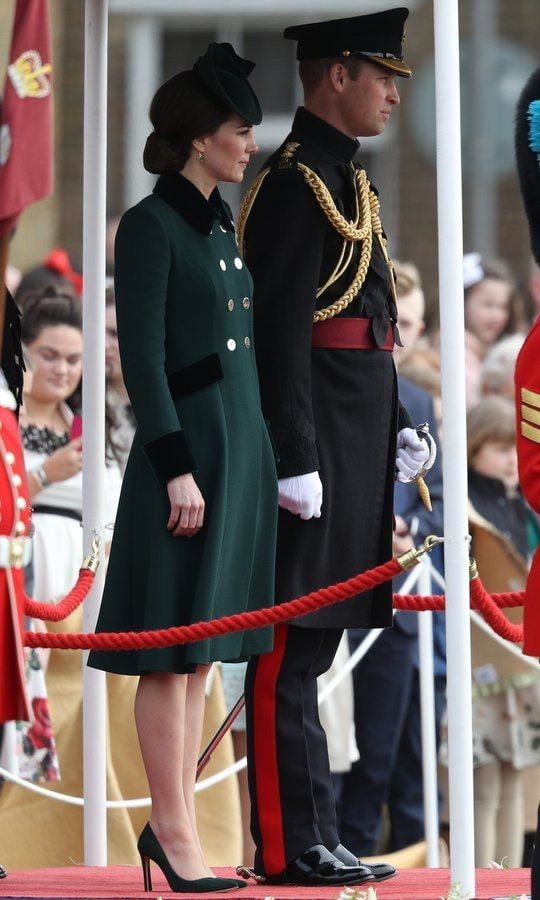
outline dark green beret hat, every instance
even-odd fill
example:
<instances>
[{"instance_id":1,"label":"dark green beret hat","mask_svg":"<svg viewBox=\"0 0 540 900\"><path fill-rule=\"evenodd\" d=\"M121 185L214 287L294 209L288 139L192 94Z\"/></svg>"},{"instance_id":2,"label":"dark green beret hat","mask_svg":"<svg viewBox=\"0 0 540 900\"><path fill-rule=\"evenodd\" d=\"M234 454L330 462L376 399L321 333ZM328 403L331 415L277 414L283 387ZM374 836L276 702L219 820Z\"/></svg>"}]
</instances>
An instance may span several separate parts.
<instances>
[{"instance_id":1,"label":"dark green beret hat","mask_svg":"<svg viewBox=\"0 0 540 900\"><path fill-rule=\"evenodd\" d=\"M198 58L193 67L194 71L210 91L250 124L259 124L262 119L262 111L257 97L248 80L248 76L256 65L249 60L244 59L237 54L230 43L220 43L212 42L204 55Z\"/></svg>"},{"instance_id":2,"label":"dark green beret hat","mask_svg":"<svg viewBox=\"0 0 540 900\"><path fill-rule=\"evenodd\" d=\"M411 77L412 73L409 67L403 60L402 45L404 37L404 25L410 10L399 7L371 14L288 27L284 32L284 37L298 42L297 59L301 60L360 56L391 70L396 74L405 77Z\"/></svg>"}]
</instances>

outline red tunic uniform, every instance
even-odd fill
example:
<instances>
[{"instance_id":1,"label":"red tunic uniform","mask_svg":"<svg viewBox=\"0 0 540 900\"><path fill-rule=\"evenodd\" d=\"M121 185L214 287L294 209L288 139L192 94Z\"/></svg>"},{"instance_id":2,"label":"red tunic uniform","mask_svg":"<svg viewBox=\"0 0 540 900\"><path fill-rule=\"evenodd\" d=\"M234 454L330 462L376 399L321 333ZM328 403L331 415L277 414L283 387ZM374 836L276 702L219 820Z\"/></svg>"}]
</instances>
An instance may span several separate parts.
<instances>
[{"instance_id":1,"label":"red tunic uniform","mask_svg":"<svg viewBox=\"0 0 540 900\"><path fill-rule=\"evenodd\" d=\"M0 722L15 720L31 720L31 715L27 696L21 635L23 628L24 602L24 571L22 566L25 559L25 545L28 539L29 513L28 491L17 420L11 410L0 406ZM12 538L8 545L6 538ZM23 541L15 540L22 537Z\"/></svg>"},{"instance_id":2,"label":"red tunic uniform","mask_svg":"<svg viewBox=\"0 0 540 900\"><path fill-rule=\"evenodd\" d=\"M540 318L532 328L520 352L516 365L515 376L517 428L517 443L520 483L524 496L535 511L540 514ZM540 656L540 547L535 553L527 581L524 614L524 653L533 656Z\"/></svg>"}]
</instances>

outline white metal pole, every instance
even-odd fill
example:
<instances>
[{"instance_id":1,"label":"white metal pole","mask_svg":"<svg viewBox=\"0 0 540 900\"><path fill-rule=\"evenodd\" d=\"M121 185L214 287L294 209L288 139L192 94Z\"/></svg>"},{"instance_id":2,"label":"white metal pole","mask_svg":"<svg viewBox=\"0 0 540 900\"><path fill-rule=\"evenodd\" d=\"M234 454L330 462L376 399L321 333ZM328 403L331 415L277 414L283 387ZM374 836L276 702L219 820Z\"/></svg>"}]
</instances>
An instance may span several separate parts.
<instances>
[{"instance_id":1,"label":"white metal pole","mask_svg":"<svg viewBox=\"0 0 540 900\"><path fill-rule=\"evenodd\" d=\"M432 868L439 868L439 830L436 731L434 681L432 613L428 611L419 612L419 669L421 712L422 758L423 776L424 812L425 837L427 846L427 867ZM430 560L425 557L421 564L421 569L418 581L418 593L426 597L431 594Z\"/></svg>"},{"instance_id":2,"label":"white metal pole","mask_svg":"<svg viewBox=\"0 0 540 900\"><path fill-rule=\"evenodd\" d=\"M106 211L106 121L107 99L107 0L85 0L85 60L84 71L83 260L84 291L83 300L83 445L83 515L85 548L89 547L96 528L102 536L104 532L105 411L105 233ZM83 685L84 694L83 713L84 856L86 865L103 866L107 864L106 773L106 691L105 674L84 666ZM94 631L103 585L103 557L93 587L84 605L83 626L85 631Z\"/></svg>"},{"instance_id":3,"label":"white metal pole","mask_svg":"<svg viewBox=\"0 0 540 900\"><path fill-rule=\"evenodd\" d=\"M442 397L445 425L443 435L444 516L447 644L447 675L449 738L449 779L451 876L453 884L459 882L463 893L475 897L471 671L469 609L467 494L465 394L464 311L462 265L463 244L462 219L458 0L434 0L437 158L438 237L439 249L439 293L441 332Z\"/></svg>"},{"instance_id":4,"label":"white metal pole","mask_svg":"<svg viewBox=\"0 0 540 900\"><path fill-rule=\"evenodd\" d=\"M126 103L125 108L126 116L124 154L124 204L126 208L132 206L152 191L156 177L145 171L142 165L142 158L145 142L152 128L148 115L152 97L162 78L162 26L159 18L152 15L144 15L128 20L127 26L126 67Z\"/></svg>"}]
</instances>

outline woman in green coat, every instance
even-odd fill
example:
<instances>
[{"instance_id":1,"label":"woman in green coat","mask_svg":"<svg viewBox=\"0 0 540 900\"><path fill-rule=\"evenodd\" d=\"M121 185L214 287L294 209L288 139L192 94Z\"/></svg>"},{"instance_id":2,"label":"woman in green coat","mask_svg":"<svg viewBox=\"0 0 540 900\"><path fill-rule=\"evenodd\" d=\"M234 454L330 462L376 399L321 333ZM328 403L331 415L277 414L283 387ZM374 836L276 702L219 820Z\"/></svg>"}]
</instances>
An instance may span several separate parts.
<instances>
[{"instance_id":1,"label":"woman in green coat","mask_svg":"<svg viewBox=\"0 0 540 900\"><path fill-rule=\"evenodd\" d=\"M212 44L190 71L177 74L158 89L149 112L154 129L145 146L144 167L160 176L153 193L123 215L116 240L115 281L119 341L124 378L138 424L125 474L97 631L146 630L196 622L272 604L277 494L274 456L261 412L252 335L252 281L239 255L231 214L216 188L219 181L241 182L251 154L257 151L252 126L262 120L258 101L246 78L254 64L237 56L230 44ZM152 798L151 818L139 840L146 890L151 889L150 858L160 865L173 891L224 891L246 885L243 881L215 878L204 859L196 829L194 806L195 769L201 738L206 676L212 660L239 661L272 648L272 630L266 628L163 649L91 653L89 665L107 671L141 676L135 706L137 728Z\"/></svg>"}]
</instances>

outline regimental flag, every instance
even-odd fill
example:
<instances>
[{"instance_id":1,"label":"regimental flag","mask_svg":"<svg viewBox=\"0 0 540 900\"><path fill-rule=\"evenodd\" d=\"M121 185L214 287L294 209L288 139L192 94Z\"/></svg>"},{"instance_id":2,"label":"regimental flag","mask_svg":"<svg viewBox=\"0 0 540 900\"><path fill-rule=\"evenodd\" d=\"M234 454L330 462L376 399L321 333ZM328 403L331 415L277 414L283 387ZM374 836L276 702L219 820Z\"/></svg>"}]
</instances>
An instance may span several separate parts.
<instances>
[{"instance_id":1,"label":"regimental flag","mask_svg":"<svg viewBox=\"0 0 540 900\"><path fill-rule=\"evenodd\" d=\"M49 0L17 0L16 4L10 52L0 113L0 236L9 232L15 225L20 215L28 205L50 194L53 189L53 123L51 34Z\"/></svg>"}]
</instances>

